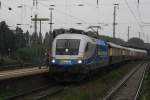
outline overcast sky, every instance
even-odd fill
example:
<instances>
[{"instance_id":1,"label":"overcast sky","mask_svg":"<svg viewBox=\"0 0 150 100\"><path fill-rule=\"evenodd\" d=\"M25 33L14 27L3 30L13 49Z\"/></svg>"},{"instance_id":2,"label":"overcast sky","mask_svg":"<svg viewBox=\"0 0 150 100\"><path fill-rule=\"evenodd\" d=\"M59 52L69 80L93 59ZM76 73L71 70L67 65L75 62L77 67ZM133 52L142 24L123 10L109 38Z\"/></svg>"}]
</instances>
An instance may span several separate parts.
<instances>
[{"instance_id":1,"label":"overcast sky","mask_svg":"<svg viewBox=\"0 0 150 100\"><path fill-rule=\"evenodd\" d=\"M5 20L12 30L16 27L16 24L24 24L20 27L24 29L24 31L28 30L32 33L34 31L33 27L34 23L30 21L32 15L33 17L36 12L40 18L49 18L50 14L49 5L56 5L52 8L54 8L53 13L53 20L54 24L53 27L54 29L59 28L75 28L82 29L86 31L88 30L88 26L93 25L98 25L98 23L102 23L103 30L99 30L99 34L107 35L108 36L112 36L112 32L113 12L113 4L118 2L119 6L119 7L116 11L117 15L116 17L116 21L118 24L116 27L116 37L123 38L121 39L127 40L127 27L130 26L130 37L137 37L139 36L139 32L141 32L141 36L147 43L147 39L148 35L150 38L150 26L145 26L141 28L144 24L142 23L149 23L150 21L150 1L148 0L140 0L140 2L139 7L137 1L138 0L99 0L99 5L96 4L97 0L38 0L38 7L33 7L33 1L31 0L0 0L1 2L0 17L0 21ZM49 22L43 22L42 24L42 28L43 36L45 32L49 31ZM85 6L78 6L79 4L83 4ZM13 10L8 10L9 7L13 8L11 9ZM82 25L78 25L77 23L82 23ZM18 8L21 4L22 8ZM30 28L30 25L32 25L32 28ZM144 31L144 35L142 34ZM39 23L38 26L39 27ZM39 32L39 28L38 29Z\"/></svg>"}]
</instances>

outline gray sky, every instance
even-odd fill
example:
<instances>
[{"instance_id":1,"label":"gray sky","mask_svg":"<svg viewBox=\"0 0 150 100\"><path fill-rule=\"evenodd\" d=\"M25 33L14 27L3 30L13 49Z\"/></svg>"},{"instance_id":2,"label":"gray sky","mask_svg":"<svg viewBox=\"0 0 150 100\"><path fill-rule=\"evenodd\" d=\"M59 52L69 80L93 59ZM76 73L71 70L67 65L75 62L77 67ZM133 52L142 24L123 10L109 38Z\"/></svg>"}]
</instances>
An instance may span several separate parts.
<instances>
[{"instance_id":1,"label":"gray sky","mask_svg":"<svg viewBox=\"0 0 150 100\"><path fill-rule=\"evenodd\" d=\"M107 26L103 25L102 24L103 30L99 30L99 34L107 35L108 36L112 36L112 32L113 12L113 6L114 2L119 4L119 9L117 9L117 15L116 20L118 24L116 27L116 37L123 38L121 39L127 40L127 27L131 25L130 36L131 37L137 37L139 36L138 32L145 33L145 38L143 34L141 34L142 39L144 39L146 43L147 41L147 36L149 36L150 38L150 33L149 35L150 30L149 26L141 28L138 26L143 25L143 22L148 23L150 22L150 12L149 14L150 6L150 1L148 0L140 0L140 4L139 8L138 5L137 0L99 0L99 5L97 9L96 0L39 0L38 6L37 10L33 5L32 0L0 0L2 2L2 6L0 10L0 21L5 20L12 29L14 29L18 23L25 24L20 27L24 29L25 30L23 31L28 30L33 33L33 26L31 29L30 26L35 24L31 21L31 16L34 16L35 13L37 13L39 18L40 17L49 18L50 12L49 10L50 6L48 5L55 5L53 13L53 22L55 23L52 28L75 28L82 29L88 31L87 27L91 25L98 25L98 23L102 23L107 24ZM45 32L49 31L49 22L43 22L42 25L42 32L45 33ZM8 7L12 7L12 11L8 11ZM78 6L78 4L84 4L84 6ZM17 7L21 5L24 7L20 8ZM79 25L75 23L82 23L82 25ZM39 23L38 26L39 28Z\"/></svg>"}]
</instances>

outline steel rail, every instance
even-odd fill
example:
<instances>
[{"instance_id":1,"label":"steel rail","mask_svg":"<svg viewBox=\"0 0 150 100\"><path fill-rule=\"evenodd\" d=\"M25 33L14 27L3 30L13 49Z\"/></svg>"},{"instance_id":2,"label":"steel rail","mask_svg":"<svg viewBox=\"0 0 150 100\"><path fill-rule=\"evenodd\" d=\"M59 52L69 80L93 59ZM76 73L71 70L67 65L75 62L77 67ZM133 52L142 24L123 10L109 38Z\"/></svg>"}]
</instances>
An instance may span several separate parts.
<instances>
[{"instance_id":1,"label":"steel rail","mask_svg":"<svg viewBox=\"0 0 150 100\"><path fill-rule=\"evenodd\" d=\"M125 77L120 81L118 85L111 90L104 98L103 100L111 100L111 97L124 85L130 78L130 76L131 78L133 74L134 76L134 73L138 71L139 68L140 70L140 66L142 66L146 63L139 63L141 64L137 65L137 67L136 67Z\"/></svg>"},{"instance_id":2,"label":"steel rail","mask_svg":"<svg viewBox=\"0 0 150 100\"><path fill-rule=\"evenodd\" d=\"M139 96L141 92L142 87L144 82L145 75L147 67L146 65L143 73L142 78L140 82L140 84L137 91L135 96L134 99L134 100L138 100ZM148 65L149 65L149 64L148 63Z\"/></svg>"},{"instance_id":3,"label":"steel rail","mask_svg":"<svg viewBox=\"0 0 150 100\"><path fill-rule=\"evenodd\" d=\"M49 89L50 87L54 87L55 86L55 83L51 84L51 85L40 86L42 87L36 88L36 89L33 89L29 91L23 92L9 97L5 97L4 100L15 100L22 97L25 97L29 95L36 93L37 92L43 91ZM55 91L55 90L51 94L53 94L56 93L58 90ZM41 99L42 97L39 97L39 99L35 99L38 100ZM59 89L59 88L58 88ZM50 94L49 94L50 95Z\"/></svg>"},{"instance_id":4,"label":"steel rail","mask_svg":"<svg viewBox=\"0 0 150 100\"><path fill-rule=\"evenodd\" d=\"M53 96L63 91L64 91L64 89L66 88L63 87L59 88L55 90L50 93L48 92L43 95L36 97L37 98L33 100L44 100L44 98L48 97Z\"/></svg>"},{"instance_id":5,"label":"steel rail","mask_svg":"<svg viewBox=\"0 0 150 100\"><path fill-rule=\"evenodd\" d=\"M49 86L45 86L35 89L33 89L33 90L22 93L19 93L19 94L8 97L5 97L4 100L12 100L16 99L20 97L22 97L26 95L28 95L34 92L39 91L48 87Z\"/></svg>"}]
</instances>

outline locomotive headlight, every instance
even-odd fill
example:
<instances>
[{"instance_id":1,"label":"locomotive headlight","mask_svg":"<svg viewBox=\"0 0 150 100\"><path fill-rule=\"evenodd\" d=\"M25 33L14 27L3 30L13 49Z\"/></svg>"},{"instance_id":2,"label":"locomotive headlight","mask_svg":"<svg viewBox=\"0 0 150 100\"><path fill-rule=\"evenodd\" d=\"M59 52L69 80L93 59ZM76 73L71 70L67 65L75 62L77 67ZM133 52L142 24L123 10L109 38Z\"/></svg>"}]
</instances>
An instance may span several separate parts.
<instances>
[{"instance_id":1,"label":"locomotive headlight","mask_svg":"<svg viewBox=\"0 0 150 100\"><path fill-rule=\"evenodd\" d=\"M55 63L55 59L51 59L53 60L50 62Z\"/></svg>"},{"instance_id":2,"label":"locomotive headlight","mask_svg":"<svg viewBox=\"0 0 150 100\"><path fill-rule=\"evenodd\" d=\"M78 63L81 64L82 62L82 60L78 60Z\"/></svg>"}]
</instances>

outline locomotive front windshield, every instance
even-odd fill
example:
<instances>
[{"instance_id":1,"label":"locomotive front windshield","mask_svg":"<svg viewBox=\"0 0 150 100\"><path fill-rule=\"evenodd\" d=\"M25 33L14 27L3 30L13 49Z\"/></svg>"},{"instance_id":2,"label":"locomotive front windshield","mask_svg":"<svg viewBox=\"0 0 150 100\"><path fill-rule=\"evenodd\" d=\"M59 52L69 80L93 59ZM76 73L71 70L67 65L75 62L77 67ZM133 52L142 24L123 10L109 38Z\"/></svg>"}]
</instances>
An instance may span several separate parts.
<instances>
[{"instance_id":1,"label":"locomotive front windshield","mask_svg":"<svg viewBox=\"0 0 150 100\"><path fill-rule=\"evenodd\" d=\"M56 42L56 55L78 55L79 50L80 40L78 39L58 39Z\"/></svg>"}]
</instances>

